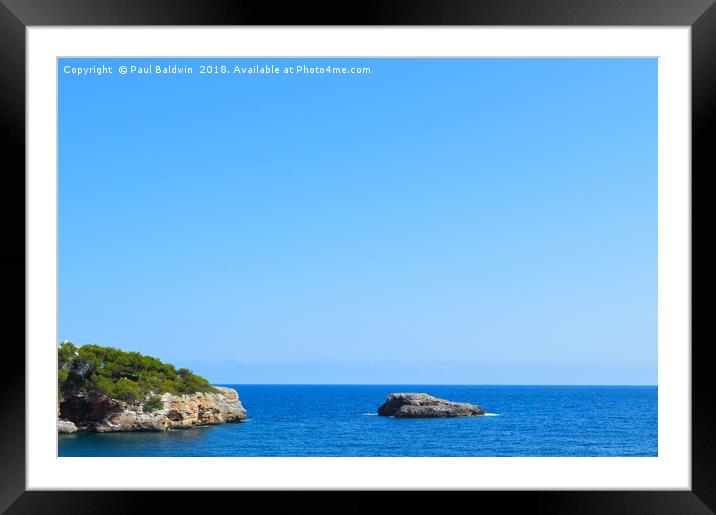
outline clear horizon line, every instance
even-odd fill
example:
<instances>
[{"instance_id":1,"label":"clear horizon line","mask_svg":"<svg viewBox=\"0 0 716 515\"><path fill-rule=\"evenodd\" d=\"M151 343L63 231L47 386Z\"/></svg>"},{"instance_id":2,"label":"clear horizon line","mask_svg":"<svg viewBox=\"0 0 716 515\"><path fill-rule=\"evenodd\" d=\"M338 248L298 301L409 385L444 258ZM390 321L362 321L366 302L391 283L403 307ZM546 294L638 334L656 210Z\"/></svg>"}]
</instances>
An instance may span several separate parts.
<instances>
[{"instance_id":1,"label":"clear horizon line","mask_svg":"<svg viewBox=\"0 0 716 515\"><path fill-rule=\"evenodd\" d=\"M232 385L255 386L267 385L296 386L592 386L615 387L658 387L658 384L612 384L590 383L572 384L574 383L528 383L524 384L512 383L445 383L267 383L235 383L217 382L212 385Z\"/></svg>"}]
</instances>

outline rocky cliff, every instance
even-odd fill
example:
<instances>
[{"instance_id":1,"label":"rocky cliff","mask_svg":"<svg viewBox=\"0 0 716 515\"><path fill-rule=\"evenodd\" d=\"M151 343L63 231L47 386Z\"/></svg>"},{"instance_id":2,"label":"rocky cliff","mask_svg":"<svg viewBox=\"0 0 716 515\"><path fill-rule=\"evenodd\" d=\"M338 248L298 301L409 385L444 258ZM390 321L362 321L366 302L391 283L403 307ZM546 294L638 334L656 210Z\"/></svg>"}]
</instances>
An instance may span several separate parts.
<instances>
[{"instance_id":1,"label":"rocky cliff","mask_svg":"<svg viewBox=\"0 0 716 515\"><path fill-rule=\"evenodd\" d=\"M485 413L483 407L467 403L453 402L438 398L422 393L393 393L388 396L384 404L378 408L378 414L382 416L389 416L399 418L426 418L479 416Z\"/></svg>"},{"instance_id":2,"label":"rocky cliff","mask_svg":"<svg viewBox=\"0 0 716 515\"><path fill-rule=\"evenodd\" d=\"M165 431L169 429L236 422L246 419L246 412L235 389L223 387L216 387L217 392L197 392L192 394L174 395L166 393L160 397L161 405L154 411L146 412L142 404L125 402L102 395L91 394L78 394L67 397L59 403L58 433L72 433L76 431L101 432L140 431Z\"/></svg>"}]
</instances>

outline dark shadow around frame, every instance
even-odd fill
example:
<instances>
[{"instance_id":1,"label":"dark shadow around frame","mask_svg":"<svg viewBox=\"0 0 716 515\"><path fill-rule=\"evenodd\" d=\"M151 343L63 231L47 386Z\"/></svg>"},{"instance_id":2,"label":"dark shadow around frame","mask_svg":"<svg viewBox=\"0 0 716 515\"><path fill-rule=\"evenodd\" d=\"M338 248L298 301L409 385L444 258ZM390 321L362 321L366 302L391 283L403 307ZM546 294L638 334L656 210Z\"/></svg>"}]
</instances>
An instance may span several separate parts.
<instances>
[{"instance_id":1,"label":"dark shadow around frame","mask_svg":"<svg viewBox=\"0 0 716 515\"><path fill-rule=\"evenodd\" d=\"M453 492L450 499L476 507L497 501L503 509L522 508L532 513L716 513L716 407L709 351L715 335L710 320L716 306L716 251L709 241L716 230L711 210L711 197L716 191L716 162L711 149L716 143L716 8L713 0L373 0L324 4L295 2L279 8L271 2L215 0L0 0L0 119L4 163L2 177L3 250L0 261L5 298L10 300L3 311L8 327L18 328L25 317L25 208L25 27L44 25L429 25L691 26L692 32L692 451L692 491L590 492ZM151 509L201 513L225 503L242 510L254 503L264 509L286 500L310 502L314 508L323 504L313 492L289 493L263 492L25 492L25 354L19 339L25 336L24 321L20 336L6 339L2 352L2 407L0 411L0 509L12 514L47 513L129 513ZM331 506L339 511L364 511L387 505L384 493L350 493L339 503ZM425 502L428 492L398 493L400 505Z\"/></svg>"}]
</instances>

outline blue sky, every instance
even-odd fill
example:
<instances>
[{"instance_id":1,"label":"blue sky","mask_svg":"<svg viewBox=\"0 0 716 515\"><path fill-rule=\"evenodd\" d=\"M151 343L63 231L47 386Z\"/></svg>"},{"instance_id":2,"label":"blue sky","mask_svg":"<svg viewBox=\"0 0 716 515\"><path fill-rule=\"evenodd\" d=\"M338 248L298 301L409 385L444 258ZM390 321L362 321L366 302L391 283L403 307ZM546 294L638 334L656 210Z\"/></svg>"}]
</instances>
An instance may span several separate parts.
<instances>
[{"instance_id":1,"label":"blue sky","mask_svg":"<svg viewBox=\"0 0 716 515\"><path fill-rule=\"evenodd\" d=\"M653 59L276 59L167 60L61 59L59 63L59 340L106 345L142 352L191 369L217 383L657 384L657 61ZM370 66L370 75L205 76L197 74L200 63ZM193 64L195 75L124 77L115 71L119 64ZM64 65L104 65L115 66L113 75L79 77L62 73Z\"/></svg>"}]
</instances>

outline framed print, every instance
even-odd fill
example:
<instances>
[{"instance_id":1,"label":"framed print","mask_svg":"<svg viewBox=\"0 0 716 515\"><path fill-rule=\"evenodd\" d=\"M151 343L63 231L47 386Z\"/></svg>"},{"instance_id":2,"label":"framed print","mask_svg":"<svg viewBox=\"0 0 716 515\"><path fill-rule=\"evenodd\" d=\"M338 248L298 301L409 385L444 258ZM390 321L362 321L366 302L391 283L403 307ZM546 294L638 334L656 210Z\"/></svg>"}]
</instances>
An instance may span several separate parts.
<instances>
[{"instance_id":1,"label":"framed print","mask_svg":"<svg viewBox=\"0 0 716 515\"><path fill-rule=\"evenodd\" d=\"M8 361L3 446L2 508L11 513L128 511L188 489L185 507L206 505L206 490L243 499L256 490L455 490L542 512L626 512L709 513L715 508L713 418L706 335L713 259L707 244L714 110L716 11L711 2L528 2L368 3L351 15L311 7L275 12L251 2L181 2L170 6L2 0L2 88L7 154L19 158L6 172L9 192L24 190L24 207L6 204L10 221L24 208L23 250L4 257L8 285L24 276L24 317L16 305L9 320L24 318L25 348ZM21 240L17 223L7 233Z\"/></svg>"}]
</instances>

